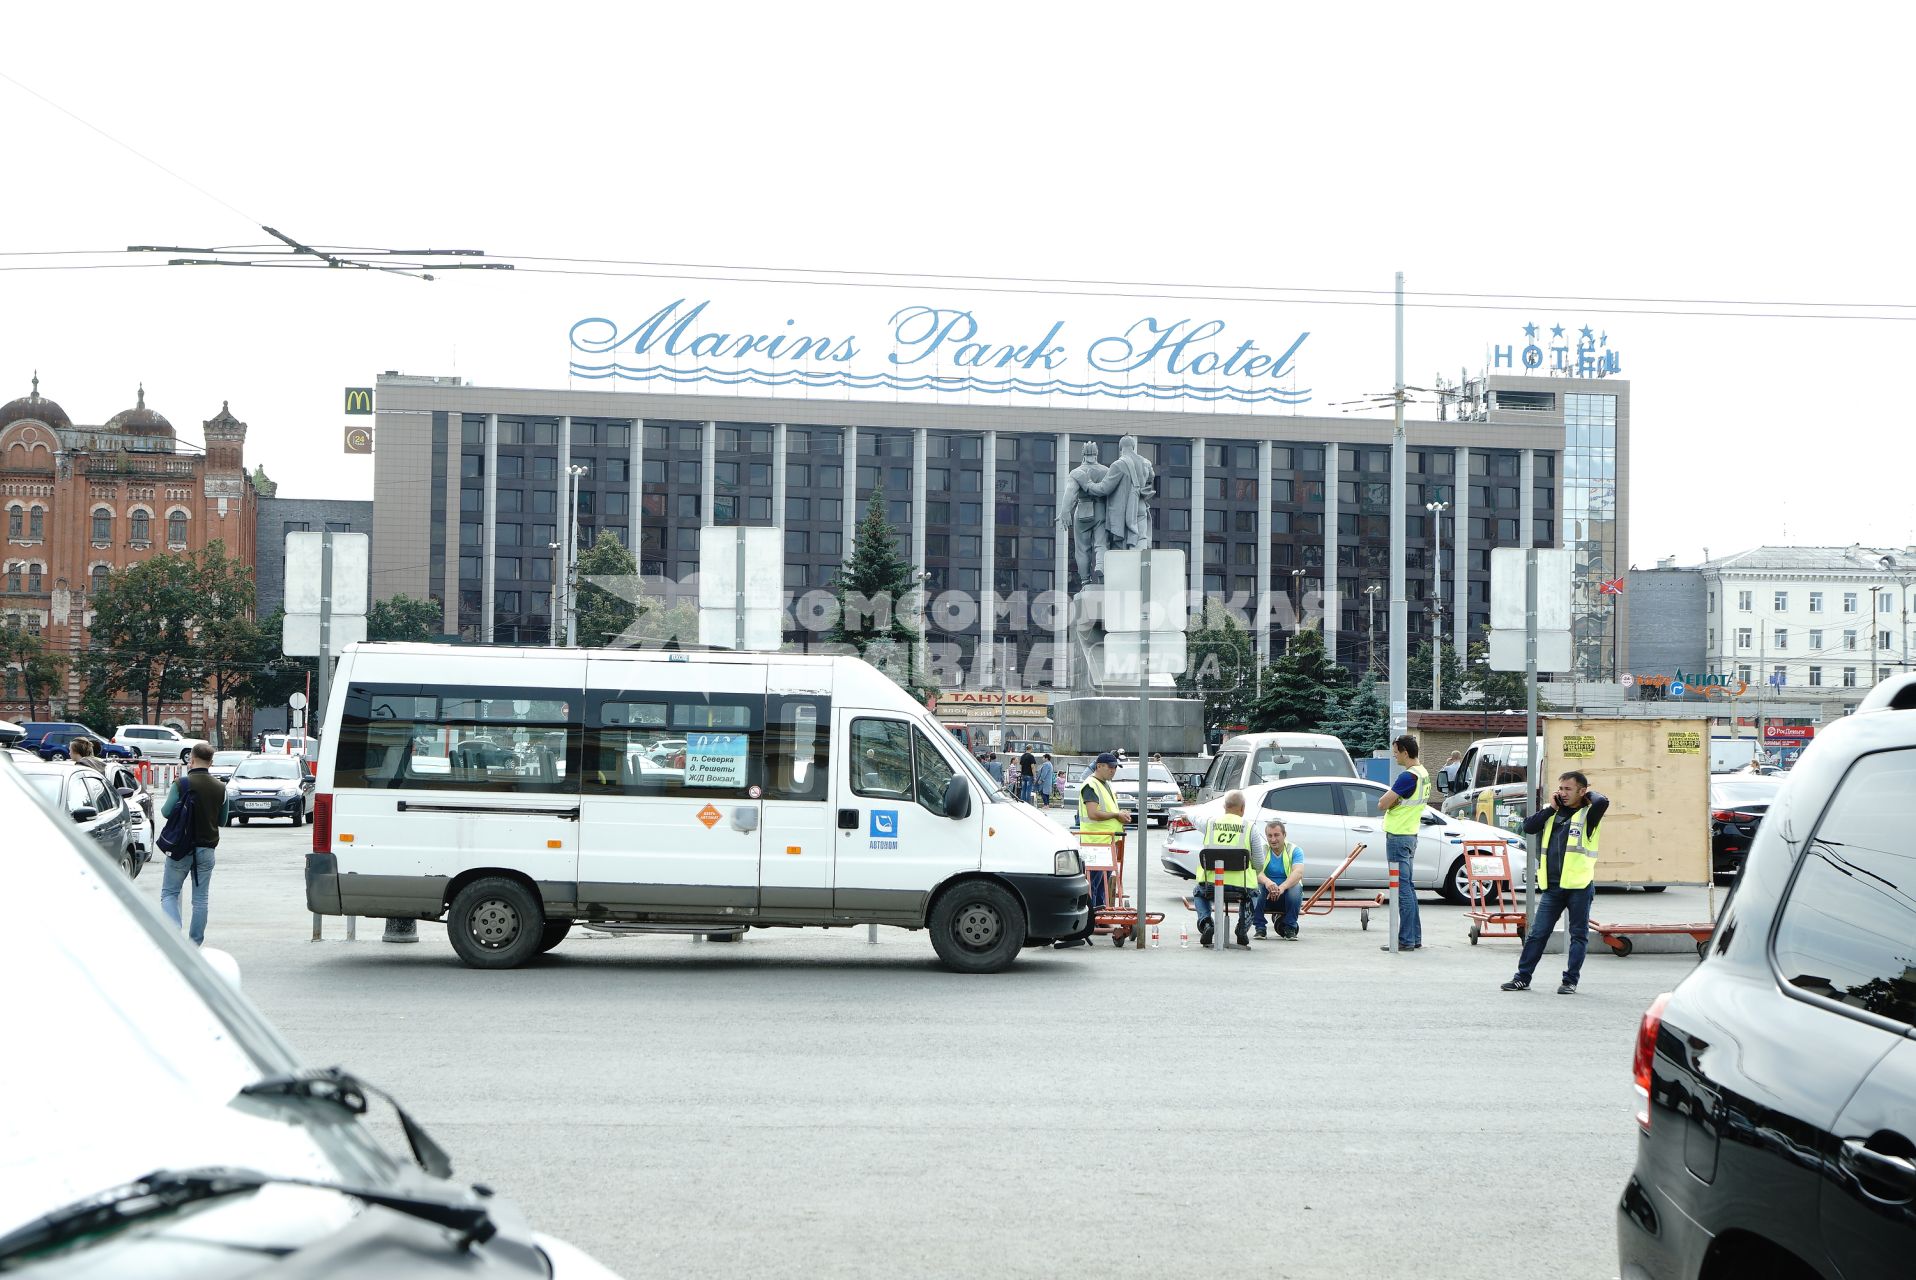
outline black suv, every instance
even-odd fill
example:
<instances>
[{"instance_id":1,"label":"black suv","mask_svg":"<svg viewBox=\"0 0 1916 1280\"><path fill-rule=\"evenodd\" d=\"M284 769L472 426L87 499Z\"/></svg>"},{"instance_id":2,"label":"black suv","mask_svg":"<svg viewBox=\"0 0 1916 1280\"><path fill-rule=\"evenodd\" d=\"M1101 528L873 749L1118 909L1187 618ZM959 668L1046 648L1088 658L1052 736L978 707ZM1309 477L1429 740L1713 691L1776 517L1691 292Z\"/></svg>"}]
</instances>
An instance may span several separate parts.
<instances>
[{"instance_id":1,"label":"black suv","mask_svg":"<svg viewBox=\"0 0 1916 1280\"><path fill-rule=\"evenodd\" d=\"M1847 1279L1916 1273L1916 675L1904 675L1874 688L1855 714L1834 724L1808 749L1767 812L1716 929L1706 960L1673 993L1659 997L1642 1019L1634 1065L1640 1131L1636 1167L1618 1207L1619 1255L1624 1280L1758 1276Z\"/></svg>"}]
</instances>

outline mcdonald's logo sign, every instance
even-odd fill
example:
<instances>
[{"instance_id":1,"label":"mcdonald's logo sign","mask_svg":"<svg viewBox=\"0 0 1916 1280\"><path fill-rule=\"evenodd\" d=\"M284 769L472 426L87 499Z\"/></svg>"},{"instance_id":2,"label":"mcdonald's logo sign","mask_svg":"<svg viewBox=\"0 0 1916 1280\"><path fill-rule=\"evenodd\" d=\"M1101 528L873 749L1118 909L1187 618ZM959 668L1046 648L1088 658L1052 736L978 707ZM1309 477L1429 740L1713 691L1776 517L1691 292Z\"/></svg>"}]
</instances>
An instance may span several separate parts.
<instances>
[{"instance_id":1,"label":"mcdonald's logo sign","mask_svg":"<svg viewBox=\"0 0 1916 1280\"><path fill-rule=\"evenodd\" d=\"M344 391L344 412L348 415L372 415L374 411L373 389L369 387L347 387Z\"/></svg>"}]
</instances>

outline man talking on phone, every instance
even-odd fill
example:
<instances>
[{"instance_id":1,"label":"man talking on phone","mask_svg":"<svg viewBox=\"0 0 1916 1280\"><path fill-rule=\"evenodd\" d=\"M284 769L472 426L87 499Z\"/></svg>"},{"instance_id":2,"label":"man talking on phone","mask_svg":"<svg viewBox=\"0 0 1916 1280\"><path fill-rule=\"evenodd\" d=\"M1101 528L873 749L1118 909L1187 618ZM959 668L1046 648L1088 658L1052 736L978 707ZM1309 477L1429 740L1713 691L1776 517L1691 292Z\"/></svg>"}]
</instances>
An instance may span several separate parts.
<instances>
[{"instance_id":1,"label":"man talking on phone","mask_svg":"<svg viewBox=\"0 0 1916 1280\"><path fill-rule=\"evenodd\" d=\"M1527 818L1522 829L1527 834L1542 834L1543 853L1539 860L1537 909L1513 979L1501 985L1503 991L1526 991L1552 931L1565 911L1569 913L1567 965L1557 994L1575 995L1587 946L1589 914L1594 893L1593 878L1598 849L1598 826L1610 803L1607 797L1590 789L1586 775L1572 771L1562 774L1552 804Z\"/></svg>"}]
</instances>

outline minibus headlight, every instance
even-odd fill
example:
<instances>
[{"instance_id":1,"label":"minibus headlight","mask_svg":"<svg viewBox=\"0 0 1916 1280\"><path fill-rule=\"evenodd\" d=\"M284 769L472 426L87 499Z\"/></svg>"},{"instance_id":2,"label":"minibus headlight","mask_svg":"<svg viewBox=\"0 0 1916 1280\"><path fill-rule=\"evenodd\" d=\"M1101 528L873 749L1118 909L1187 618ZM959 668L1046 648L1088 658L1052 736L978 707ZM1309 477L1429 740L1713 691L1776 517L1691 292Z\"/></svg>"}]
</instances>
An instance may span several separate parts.
<instances>
[{"instance_id":1,"label":"minibus headlight","mask_svg":"<svg viewBox=\"0 0 1916 1280\"><path fill-rule=\"evenodd\" d=\"M1054 874L1061 876L1072 876L1084 874L1084 868L1078 852L1074 849L1061 849L1054 856Z\"/></svg>"}]
</instances>

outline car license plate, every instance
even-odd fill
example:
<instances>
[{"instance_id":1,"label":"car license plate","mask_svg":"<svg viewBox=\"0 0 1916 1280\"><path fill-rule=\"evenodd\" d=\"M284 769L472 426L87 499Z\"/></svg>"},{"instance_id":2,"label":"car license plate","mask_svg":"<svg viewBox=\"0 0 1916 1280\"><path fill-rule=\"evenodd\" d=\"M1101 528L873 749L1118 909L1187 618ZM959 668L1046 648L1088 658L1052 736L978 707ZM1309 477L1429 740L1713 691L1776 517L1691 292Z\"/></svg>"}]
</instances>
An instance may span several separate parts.
<instances>
[{"instance_id":1,"label":"car license plate","mask_svg":"<svg viewBox=\"0 0 1916 1280\"><path fill-rule=\"evenodd\" d=\"M245 807L251 809L264 809L272 807L272 802L268 801L245 801Z\"/></svg>"}]
</instances>

